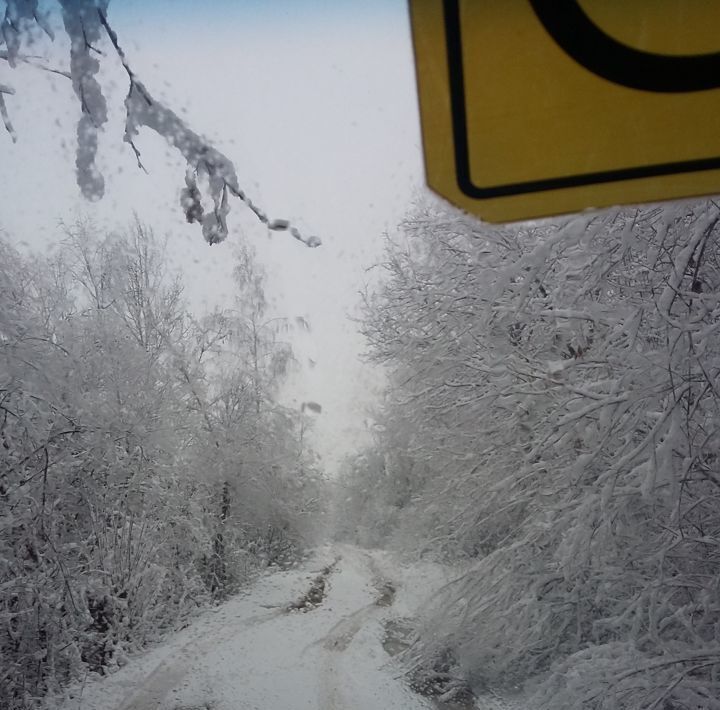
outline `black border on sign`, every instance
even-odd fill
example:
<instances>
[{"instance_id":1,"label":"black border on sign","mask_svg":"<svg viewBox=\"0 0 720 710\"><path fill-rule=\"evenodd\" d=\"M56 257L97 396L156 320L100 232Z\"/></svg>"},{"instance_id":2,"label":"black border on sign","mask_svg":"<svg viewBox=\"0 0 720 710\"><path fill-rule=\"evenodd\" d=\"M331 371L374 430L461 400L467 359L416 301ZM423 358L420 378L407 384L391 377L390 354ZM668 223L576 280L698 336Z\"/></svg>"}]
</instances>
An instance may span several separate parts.
<instances>
[{"instance_id":1,"label":"black border on sign","mask_svg":"<svg viewBox=\"0 0 720 710\"><path fill-rule=\"evenodd\" d=\"M457 183L461 191L468 197L479 199L501 197L620 181L702 171L720 168L720 156L708 158L617 169L485 187L475 185L470 174L468 129L464 88L464 72L462 56L462 38L459 5L460 0L443 0L450 94Z\"/></svg>"}]
</instances>

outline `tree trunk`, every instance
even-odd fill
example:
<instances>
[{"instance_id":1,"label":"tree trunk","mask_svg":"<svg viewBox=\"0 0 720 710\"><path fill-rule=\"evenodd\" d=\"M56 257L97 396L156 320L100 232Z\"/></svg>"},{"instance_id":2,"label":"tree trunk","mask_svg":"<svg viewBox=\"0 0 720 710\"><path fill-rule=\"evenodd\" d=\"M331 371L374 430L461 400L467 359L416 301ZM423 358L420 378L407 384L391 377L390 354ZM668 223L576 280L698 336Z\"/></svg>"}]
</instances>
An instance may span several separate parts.
<instances>
[{"instance_id":1,"label":"tree trunk","mask_svg":"<svg viewBox=\"0 0 720 710\"><path fill-rule=\"evenodd\" d=\"M231 499L228 480L222 484L222 489L218 527L213 539L213 555L211 591L215 597L221 597L225 594L228 580L227 575L227 565L225 539L224 532L227 519L229 515Z\"/></svg>"}]
</instances>

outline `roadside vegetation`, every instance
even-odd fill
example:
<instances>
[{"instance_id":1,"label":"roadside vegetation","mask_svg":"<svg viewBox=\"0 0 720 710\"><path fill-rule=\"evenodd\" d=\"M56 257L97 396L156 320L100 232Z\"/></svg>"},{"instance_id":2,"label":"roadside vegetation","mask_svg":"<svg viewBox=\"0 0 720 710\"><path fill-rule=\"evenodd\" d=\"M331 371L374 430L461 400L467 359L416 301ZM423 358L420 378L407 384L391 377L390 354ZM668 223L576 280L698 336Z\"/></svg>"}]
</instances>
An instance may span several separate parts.
<instances>
[{"instance_id":1,"label":"roadside vegetation","mask_svg":"<svg viewBox=\"0 0 720 710\"><path fill-rule=\"evenodd\" d=\"M311 424L306 413L289 409L278 403L278 392L292 368L293 354L283 335L288 322L268 316L263 274L248 248L236 252L234 303L197 318L186 309L181 279L168 271L162 241L138 222L119 234L99 235L90 223L79 223L66 229L61 246L47 256L21 254L0 236L0 696L4 709L31 707L47 693L90 671L105 672L125 662L127 653L180 626L198 607L227 597L267 565L290 566L315 539L309 521L322 510L322 473L302 434Z\"/></svg>"},{"instance_id":2,"label":"roadside vegetation","mask_svg":"<svg viewBox=\"0 0 720 710\"><path fill-rule=\"evenodd\" d=\"M517 228L493 228L433 205L417 208L388 243L382 283L367 296L364 325L371 359L388 371L384 404L376 414L372 445L346 461L340 535L373 546L388 540L405 553L461 562L466 572L436 597L421 624L419 641L408 652L414 676L423 667L430 675L439 667L478 688L530 689L532 708L620 710L720 707L720 604L717 591L720 580L720 328L720 211L714 201L607 212Z\"/></svg>"}]
</instances>

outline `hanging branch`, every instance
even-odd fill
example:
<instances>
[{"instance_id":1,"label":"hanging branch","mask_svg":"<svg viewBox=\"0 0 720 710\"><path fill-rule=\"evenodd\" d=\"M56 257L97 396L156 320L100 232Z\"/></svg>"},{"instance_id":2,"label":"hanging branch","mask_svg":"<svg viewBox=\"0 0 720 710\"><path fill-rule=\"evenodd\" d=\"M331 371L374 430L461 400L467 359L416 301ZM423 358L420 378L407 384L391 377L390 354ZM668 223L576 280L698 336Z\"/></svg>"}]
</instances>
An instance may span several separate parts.
<instances>
[{"instance_id":1,"label":"hanging branch","mask_svg":"<svg viewBox=\"0 0 720 710\"><path fill-rule=\"evenodd\" d=\"M132 150L139 168L147 172L135 139L142 127L152 130L180 152L187 164L184 187L181 192L181 206L188 222L200 224L206 241L212 245L223 241L228 235L227 216L230 210L229 195L240 199L267 228L273 231L286 231L295 239L312 248L321 245L321 240L315 236L306 236L286 219L272 219L241 189L235 168L231 160L190 128L175 112L153 97L133 71L116 33L107 20L108 0L59 0L65 31L71 43L69 72L53 69L38 63L39 58L19 54L23 25L35 22L52 38L51 29L44 16L39 13L37 0L25 0L25 2L8 2L0 34L0 59L6 60L12 68L20 61L69 78L81 107L82 114L77 126L76 172L78 185L86 199L100 199L105 191L104 179L96 163L99 132L108 120L107 103L98 80L102 52L97 48L104 32L112 45L130 82L125 102L126 114L124 140ZM12 88L1 85L0 90L0 115L7 131L15 141L16 134L10 121L3 95L13 93ZM204 201L212 204L209 209L203 206Z\"/></svg>"},{"instance_id":2,"label":"hanging branch","mask_svg":"<svg viewBox=\"0 0 720 710\"><path fill-rule=\"evenodd\" d=\"M15 92L13 88L2 84L0 84L0 117L2 118L5 128L12 138L13 142L17 142L17 135L11 122L4 99L3 93L4 94L14 95Z\"/></svg>"},{"instance_id":3,"label":"hanging branch","mask_svg":"<svg viewBox=\"0 0 720 710\"><path fill-rule=\"evenodd\" d=\"M104 193L104 179L96 164L99 130L108 120L107 104L97 77L100 69L99 53L94 45L100 41L102 29L95 12L95 0L60 0L65 30L71 41L70 58L70 72L74 91L81 105L82 115L77 124L77 143L76 162L77 182L85 199L100 199Z\"/></svg>"}]
</instances>

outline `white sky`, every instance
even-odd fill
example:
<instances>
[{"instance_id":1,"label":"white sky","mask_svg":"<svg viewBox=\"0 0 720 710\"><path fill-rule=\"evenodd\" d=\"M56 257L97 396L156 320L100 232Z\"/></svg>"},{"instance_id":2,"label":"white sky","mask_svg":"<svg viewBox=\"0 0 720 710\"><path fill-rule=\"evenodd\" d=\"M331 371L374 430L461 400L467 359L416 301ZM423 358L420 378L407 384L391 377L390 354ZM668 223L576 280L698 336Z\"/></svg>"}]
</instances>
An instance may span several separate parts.
<instances>
[{"instance_id":1,"label":"white sky","mask_svg":"<svg viewBox=\"0 0 720 710\"><path fill-rule=\"evenodd\" d=\"M393 231L422 187L422 163L409 23L405 0L337 0L333 2L285 0L216 3L113 0L109 16L140 80L175 110L185 109L189 124L234 160L242 186L271 217L289 218L306 233L319 235L324 245L312 251L284 234L270 235L235 201L229 220L231 235L222 246L207 247L196 225L187 225L177 203L184 174L183 163L152 134L142 133L138 142L150 176L138 171L131 152L122 142L122 103L126 90L124 75L110 69L105 82L117 87L112 95L113 117L101 141L101 156L107 184L106 198L92 206L81 199L74 181L74 124L77 112L69 81L28 69L12 70L0 63L0 82L15 86L18 94L7 101L20 140L15 144L0 131L0 225L14 241L42 249L59 240L58 221L89 213L108 229L124 225L135 211L160 234L169 234L173 260L184 271L188 296L195 310L229 301L232 245L245 239L254 245L269 276L268 288L278 314L305 317L313 327L310 334L297 335L295 347L303 366L288 397L321 402L325 411L317 420L317 447L330 467L361 440L365 409L379 383L378 374L358 360L364 344L347 316L355 312L368 267L382 257L382 232ZM54 61L68 66L62 54ZM307 368L308 357L318 364Z\"/></svg>"}]
</instances>

